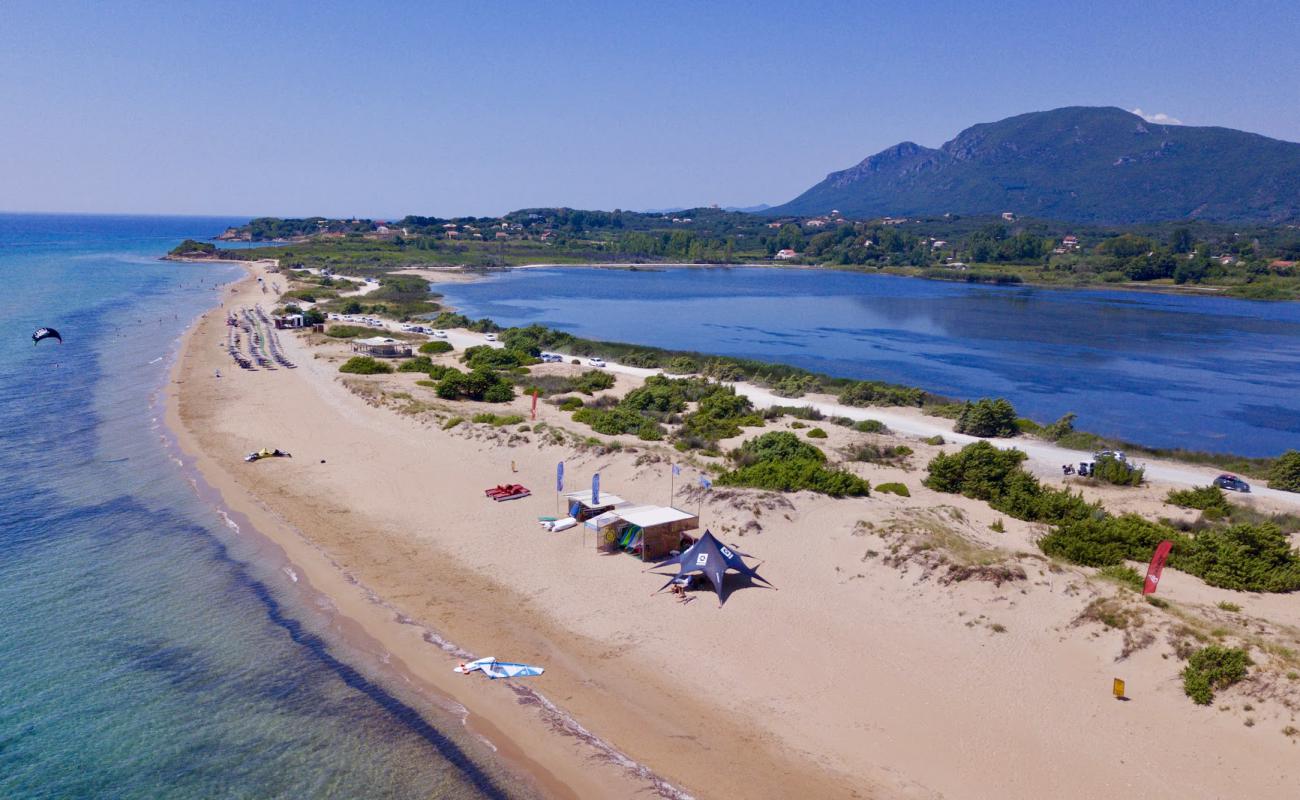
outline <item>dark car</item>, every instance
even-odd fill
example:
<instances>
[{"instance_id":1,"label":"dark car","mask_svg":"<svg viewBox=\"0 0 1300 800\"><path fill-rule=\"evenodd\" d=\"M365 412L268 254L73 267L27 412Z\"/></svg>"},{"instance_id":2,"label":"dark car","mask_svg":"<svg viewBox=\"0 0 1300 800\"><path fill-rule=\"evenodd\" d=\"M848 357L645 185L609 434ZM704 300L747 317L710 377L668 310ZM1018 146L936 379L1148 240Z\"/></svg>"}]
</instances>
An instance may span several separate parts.
<instances>
[{"instance_id":1,"label":"dark car","mask_svg":"<svg viewBox=\"0 0 1300 800\"><path fill-rule=\"evenodd\" d=\"M1222 474L1214 479L1213 485L1223 490L1247 493L1251 491L1249 484L1235 475L1227 474Z\"/></svg>"}]
</instances>

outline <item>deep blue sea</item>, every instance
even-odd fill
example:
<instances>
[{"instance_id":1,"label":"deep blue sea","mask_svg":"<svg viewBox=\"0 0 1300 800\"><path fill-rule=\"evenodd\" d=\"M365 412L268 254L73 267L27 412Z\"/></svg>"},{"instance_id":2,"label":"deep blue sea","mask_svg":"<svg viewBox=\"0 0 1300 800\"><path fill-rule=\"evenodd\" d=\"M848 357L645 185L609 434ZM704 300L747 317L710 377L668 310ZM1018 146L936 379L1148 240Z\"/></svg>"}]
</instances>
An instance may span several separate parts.
<instances>
[{"instance_id":1,"label":"deep blue sea","mask_svg":"<svg viewBox=\"0 0 1300 800\"><path fill-rule=\"evenodd\" d=\"M1080 428L1144 444L1264 456L1300 447L1300 304L1133 292L976 286L861 273L762 268L637 269L565 268L518 270L494 275L481 282L436 286L449 303L472 317L487 316L504 325L540 323L586 337L778 361L838 376L896 382L963 399L1000 395L1010 399L1021 414L1046 422L1076 411Z\"/></svg>"},{"instance_id":2,"label":"deep blue sea","mask_svg":"<svg viewBox=\"0 0 1300 800\"><path fill-rule=\"evenodd\" d=\"M224 524L213 505L197 495L160 435L158 398L178 336L190 319L216 303L217 285L238 275L231 265L165 263L156 259L185 237L211 237L236 219L0 215L0 659L0 798L452 798L515 797L523 794L462 730L458 719L384 674L376 655L351 651L328 635L332 618L289 580L264 540ZM32 344L30 334L39 326L55 326L66 341Z\"/></svg>"}]
</instances>

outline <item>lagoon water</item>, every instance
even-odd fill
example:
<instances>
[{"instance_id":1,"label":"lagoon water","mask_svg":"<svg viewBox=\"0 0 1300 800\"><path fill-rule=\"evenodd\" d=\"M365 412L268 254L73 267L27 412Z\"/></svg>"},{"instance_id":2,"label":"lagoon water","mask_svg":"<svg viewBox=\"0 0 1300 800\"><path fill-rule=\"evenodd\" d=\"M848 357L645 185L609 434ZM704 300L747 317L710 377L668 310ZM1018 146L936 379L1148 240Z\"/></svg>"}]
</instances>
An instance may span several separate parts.
<instances>
[{"instance_id":1,"label":"lagoon water","mask_svg":"<svg viewBox=\"0 0 1300 800\"><path fill-rule=\"evenodd\" d=\"M461 732L459 719L385 677L375 659L329 638L330 617L299 591L257 537L222 524L213 506L197 495L159 436L157 399L178 336L192 317L217 304L217 285L238 274L231 265L162 263L156 259L183 238L212 236L234 220L0 215L0 528L0 798L328 798L476 798L526 795ZM31 344L31 332L44 324L59 328L66 341Z\"/></svg>"},{"instance_id":2,"label":"lagoon water","mask_svg":"<svg viewBox=\"0 0 1300 800\"><path fill-rule=\"evenodd\" d=\"M956 398L1007 396L1022 414L1045 422L1076 411L1080 428L1152 446L1269 455L1300 446L1300 305L1154 293L977 286L859 273L766 268L619 269L545 268L498 273L478 283L437 285L449 304L473 317L487 316L504 325L545 324L583 337L778 361L834 375L913 385Z\"/></svg>"}]
</instances>

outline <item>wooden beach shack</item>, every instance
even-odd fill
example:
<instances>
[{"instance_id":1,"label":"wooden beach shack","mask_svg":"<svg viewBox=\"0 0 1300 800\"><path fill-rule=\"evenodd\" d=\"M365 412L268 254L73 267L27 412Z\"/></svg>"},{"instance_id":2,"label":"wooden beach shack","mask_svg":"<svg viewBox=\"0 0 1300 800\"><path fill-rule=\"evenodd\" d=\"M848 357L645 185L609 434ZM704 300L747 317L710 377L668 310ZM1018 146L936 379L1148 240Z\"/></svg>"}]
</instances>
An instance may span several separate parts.
<instances>
[{"instance_id":1,"label":"wooden beach shack","mask_svg":"<svg viewBox=\"0 0 1300 800\"><path fill-rule=\"evenodd\" d=\"M611 509L584 522L585 526L596 531L596 548L603 552L615 552L619 550L638 552L643 560L658 561L679 548L684 533L700 528L698 515L675 508L653 505L627 506Z\"/></svg>"},{"instance_id":2,"label":"wooden beach shack","mask_svg":"<svg viewBox=\"0 0 1300 800\"><path fill-rule=\"evenodd\" d=\"M412 348L409 343L386 337L370 337L372 338L352 340L351 349L355 353L372 357L391 358L408 357L412 356Z\"/></svg>"}]
</instances>

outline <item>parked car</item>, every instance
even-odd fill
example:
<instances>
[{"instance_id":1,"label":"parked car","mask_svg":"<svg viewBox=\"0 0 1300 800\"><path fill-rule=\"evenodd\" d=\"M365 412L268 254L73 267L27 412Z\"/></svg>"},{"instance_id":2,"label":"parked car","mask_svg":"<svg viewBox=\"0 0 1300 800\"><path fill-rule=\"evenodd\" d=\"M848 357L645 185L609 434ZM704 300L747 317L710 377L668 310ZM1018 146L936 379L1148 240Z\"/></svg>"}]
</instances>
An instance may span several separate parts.
<instances>
[{"instance_id":1,"label":"parked car","mask_svg":"<svg viewBox=\"0 0 1300 800\"><path fill-rule=\"evenodd\" d=\"M487 333L485 336L486 341L491 342L496 342L498 339L496 333Z\"/></svg>"},{"instance_id":2,"label":"parked car","mask_svg":"<svg viewBox=\"0 0 1300 800\"><path fill-rule=\"evenodd\" d=\"M1213 485L1223 490L1247 493L1251 491L1250 485L1240 478L1234 475L1225 473L1220 475L1214 479Z\"/></svg>"},{"instance_id":3,"label":"parked car","mask_svg":"<svg viewBox=\"0 0 1300 800\"><path fill-rule=\"evenodd\" d=\"M605 368L607 365L604 359L597 357L592 357L588 359L587 365L598 368Z\"/></svg>"},{"instance_id":4,"label":"parked car","mask_svg":"<svg viewBox=\"0 0 1300 800\"><path fill-rule=\"evenodd\" d=\"M1122 451L1117 451L1105 450L1096 452L1093 455L1094 461L1100 460L1104 458L1111 458L1122 463L1127 463L1126 454Z\"/></svg>"},{"instance_id":5,"label":"parked car","mask_svg":"<svg viewBox=\"0 0 1300 800\"><path fill-rule=\"evenodd\" d=\"M563 363L564 359L562 355L551 353L542 353L539 358L545 363Z\"/></svg>"},{"instance_id":6,"label":"parked car","mask_svg":"<svg viewBox=\"0 0 1300 800\"><path fill-rule=\"evenodd\" d=\"M445 339L449 336L445 330L435 329L432 333L433 337Z\"/></svg>"}]
</instances>

